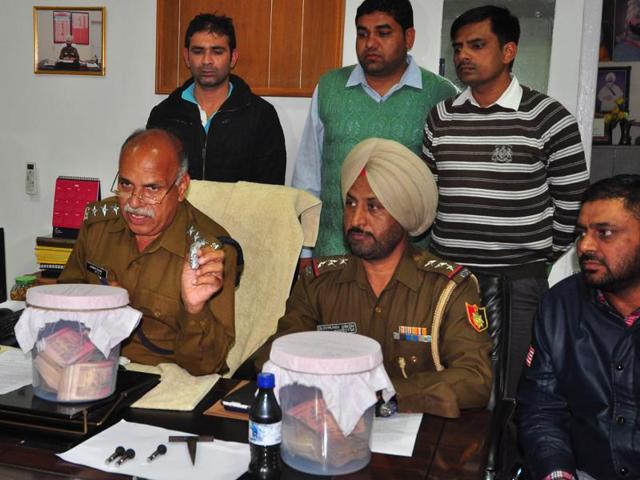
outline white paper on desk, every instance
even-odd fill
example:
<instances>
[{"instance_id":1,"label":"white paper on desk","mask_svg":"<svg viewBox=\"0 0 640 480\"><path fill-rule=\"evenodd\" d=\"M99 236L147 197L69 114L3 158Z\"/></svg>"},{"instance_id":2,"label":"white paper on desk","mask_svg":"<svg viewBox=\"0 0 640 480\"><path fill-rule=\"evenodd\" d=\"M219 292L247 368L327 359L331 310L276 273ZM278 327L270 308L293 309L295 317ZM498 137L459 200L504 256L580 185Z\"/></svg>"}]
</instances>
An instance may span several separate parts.
<instances>
[{"instance_id":1,"label":"white paper on desk","mask_svg":"<svg viewBox=\"0 0 640 480\"><path fill-rule=\"evenodd\" d=\"M0 382L0 394L4 394L18 389L32 383L32 361L31 354L25 354L19 349L0 346Z\"/></svg>"},{"instance_id":2,"label":"white paper on desk","mask_svg":"<svg viewBox=\"0 0 640 480\"><path fill-rule=\"evenodd\" d=\"M423 415L421 414L396 414L389 417L374 417L371 439L371 451L377 453L404 456L412 456L415 443Z\"/></svg>"},{"instance_id":3,"label":"white paper on desk","mask_svg":"<svg viewBox=\"0 0 640 480\"><path fill-rule=\"evenodd\" d=\"M191 434L143 424L122 421L58 456L66 461L91 467L104 471L141 477L151 480L217 480L236 479L246 471L250 460L249 445L240 443L217 440L213 442L201 442L197 444L195 465L191 464L186 443L168 443L168 435L191 435ZM134 449L136 456L119 466L105 464L105 460L119 445ZM151 462L147 462L147 458L161 443L167 446L167 453L159 456Z\"/></svg>"},{"instance_id":4,"label":"white paper on desk","mask_svg":"<svg viewBox=\"0 0 640 480\"><path fill-rule=\"evenodd\" d=\"M7 301L0 303L0 308L7 308L15 312L19 310L24 309L26 305L26 302L22 301L8 300Z\"/></svg>"}]
</instances>

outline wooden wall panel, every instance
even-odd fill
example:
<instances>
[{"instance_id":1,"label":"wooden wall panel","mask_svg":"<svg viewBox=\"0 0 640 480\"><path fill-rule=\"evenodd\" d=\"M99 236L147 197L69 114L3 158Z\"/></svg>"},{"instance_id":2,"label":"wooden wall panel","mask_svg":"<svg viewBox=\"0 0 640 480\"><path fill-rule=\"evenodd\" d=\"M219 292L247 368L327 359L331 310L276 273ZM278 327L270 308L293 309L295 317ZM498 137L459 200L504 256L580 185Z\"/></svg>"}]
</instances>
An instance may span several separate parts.
<instances>
[{"instance_id":1,"label":"wooden wall panel","mask_svg":"<svg viewBox=\"0 0 640 480\"><path fill-rule=\"evenodd\" d=\"M170 92L175 89L178 82L178 71L180 59L179 54L179 0L165 0L157 2L156 32L162 32L162 34L156 34L156 92Z\"/></svg>"},{"instance_id":2,"label":"wooden wall panel","mask_svg":"<svg viewBox=\"0 0 640 480\"><path fill-rule=\"evenodd\" d=\"M236 33L239 60L234 72L243 78L258 95L309 96L322 73L341 65L344 12L344 0L157 0L157 12L156 93L169 93L191 76L182 58L184 35L189 22L195 15L205 12L225 14L233 18Z\"/></svg>"},{"instance_id":3,"label":"wooden wall panel","mask_svg":"<svg viewBox=\"0 0 640 480\"><path fill-rule=\"evenodd\" d=\"M303 2L296 0L273 0L273 10L271 38L270 80L268 87L273 86L296 89L300 87L300 82L302 27Z\"/></svg>"},{"instance_id":4,"label":"wooden wall panel","mask_svg":"<svg viewBox=\"0 0 640 480\"><path fill-rule=\"evenodd\" d=\"M331 69L341 66L342 54L342 47L344 32L344 13L345 5L344 0L305 0L305 12L303 20L303 32L301 84L302 89L313 89L321 75ZM339 22L333 21L338 18L342 20Z\"/></svg>"}]
</instances>

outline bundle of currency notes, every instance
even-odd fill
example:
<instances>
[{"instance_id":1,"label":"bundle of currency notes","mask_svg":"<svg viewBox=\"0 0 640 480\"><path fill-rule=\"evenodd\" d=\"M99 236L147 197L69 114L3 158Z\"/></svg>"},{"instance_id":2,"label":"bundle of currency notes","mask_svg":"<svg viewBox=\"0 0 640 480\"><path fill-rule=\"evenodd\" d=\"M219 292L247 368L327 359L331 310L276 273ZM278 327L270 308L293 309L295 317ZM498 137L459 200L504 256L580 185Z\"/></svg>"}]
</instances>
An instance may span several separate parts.
<instances>
[{"instance_id":1,"label":"bundle of currency notes","mask_svg":"<svg viewBox=\"0 0 640 480\"><path fill-rule=\"evenodd\" d=\"M41 333L33 360L34 368L37 373L34 379L34 387L41 389L49 396L59 401L72 402L97 400L111 394L115 385L115 378L117 365L116 358L107 358L96 348L88 337L88 329L76 322L64 322L63 327L46 336Z\"/></svg>"},{"instance_id":2,"label":"bundle of currency notes","mask_svg":"<svg viewBox=\"0 0 640 480\"><path fill-rule=\"evenodd\" d=\"M302 402L286 410L283 416L283 443L290 456L294 457L299 456L329 467L339 468L351 461L365 459L370 455L369 444L369 430L364 416L361 417L353 431L345 437L331 412L327 408L323 398L318 398Z\"/></svg>"}]
</instances>

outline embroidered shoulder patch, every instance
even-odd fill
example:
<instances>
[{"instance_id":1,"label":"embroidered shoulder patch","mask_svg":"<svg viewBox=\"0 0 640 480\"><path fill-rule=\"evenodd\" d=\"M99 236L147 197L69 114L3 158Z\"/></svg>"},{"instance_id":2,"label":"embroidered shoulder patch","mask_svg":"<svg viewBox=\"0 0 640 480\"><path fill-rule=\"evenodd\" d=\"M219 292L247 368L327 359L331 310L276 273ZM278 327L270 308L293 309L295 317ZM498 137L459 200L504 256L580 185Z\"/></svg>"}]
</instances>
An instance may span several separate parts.
<instances>
[{"instance_id":1,"label":"embroidered shoulder patch","mask_svg":"<svg viewBox=\"0 0 640 480\"><path fill-rule=\"evenodd\" d=\"M482 332L488 329L488 320L485 307L480 307L475 304L469 304L465 302L466 309L467 313L467 317L471 326L478 332Z\"/></svg>"}]
</instances>

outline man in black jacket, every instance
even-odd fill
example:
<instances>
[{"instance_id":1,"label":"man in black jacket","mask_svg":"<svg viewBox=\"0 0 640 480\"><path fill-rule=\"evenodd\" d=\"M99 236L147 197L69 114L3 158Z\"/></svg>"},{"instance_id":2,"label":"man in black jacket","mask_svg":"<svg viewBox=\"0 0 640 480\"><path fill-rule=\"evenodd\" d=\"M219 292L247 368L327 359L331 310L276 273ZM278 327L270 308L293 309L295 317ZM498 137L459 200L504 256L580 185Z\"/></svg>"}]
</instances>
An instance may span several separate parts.
<instances>
[{"instance_id":1,"label":"man in black jacket","mask_svg":"<svg viewBox=\"0 0 640 480\"><path fill-rule=\"evenodd\" d=\"M286 156L284 136L276 111L270 103L252 93L248 85L239 77L230 73L237 63L238 57L234 27L230 17L207 14L199 14L190 22L185 37L184 60L193 77L152 110L146 128L162 128L170 131L180 138L189 157L189 174L192 179L200 179L231 182L243 180L262 183L285 184Z\"/></svg>"},{"instance_id":2,"label":"man in black jacket","mask_svg":"<svg viewBox=\"0 0 640 480\"><path fill-rule=\"evenodd\" d=\"M582 273L569 277L552 289L541 304L534 328L534 340L527 357L518 395L518 414L519 432L533 479L585 479L640 478L640 338L640 175L621 175L595 183L585 193L577 224L579 235L577 249Z\"/></svg>"}]
</instances>

